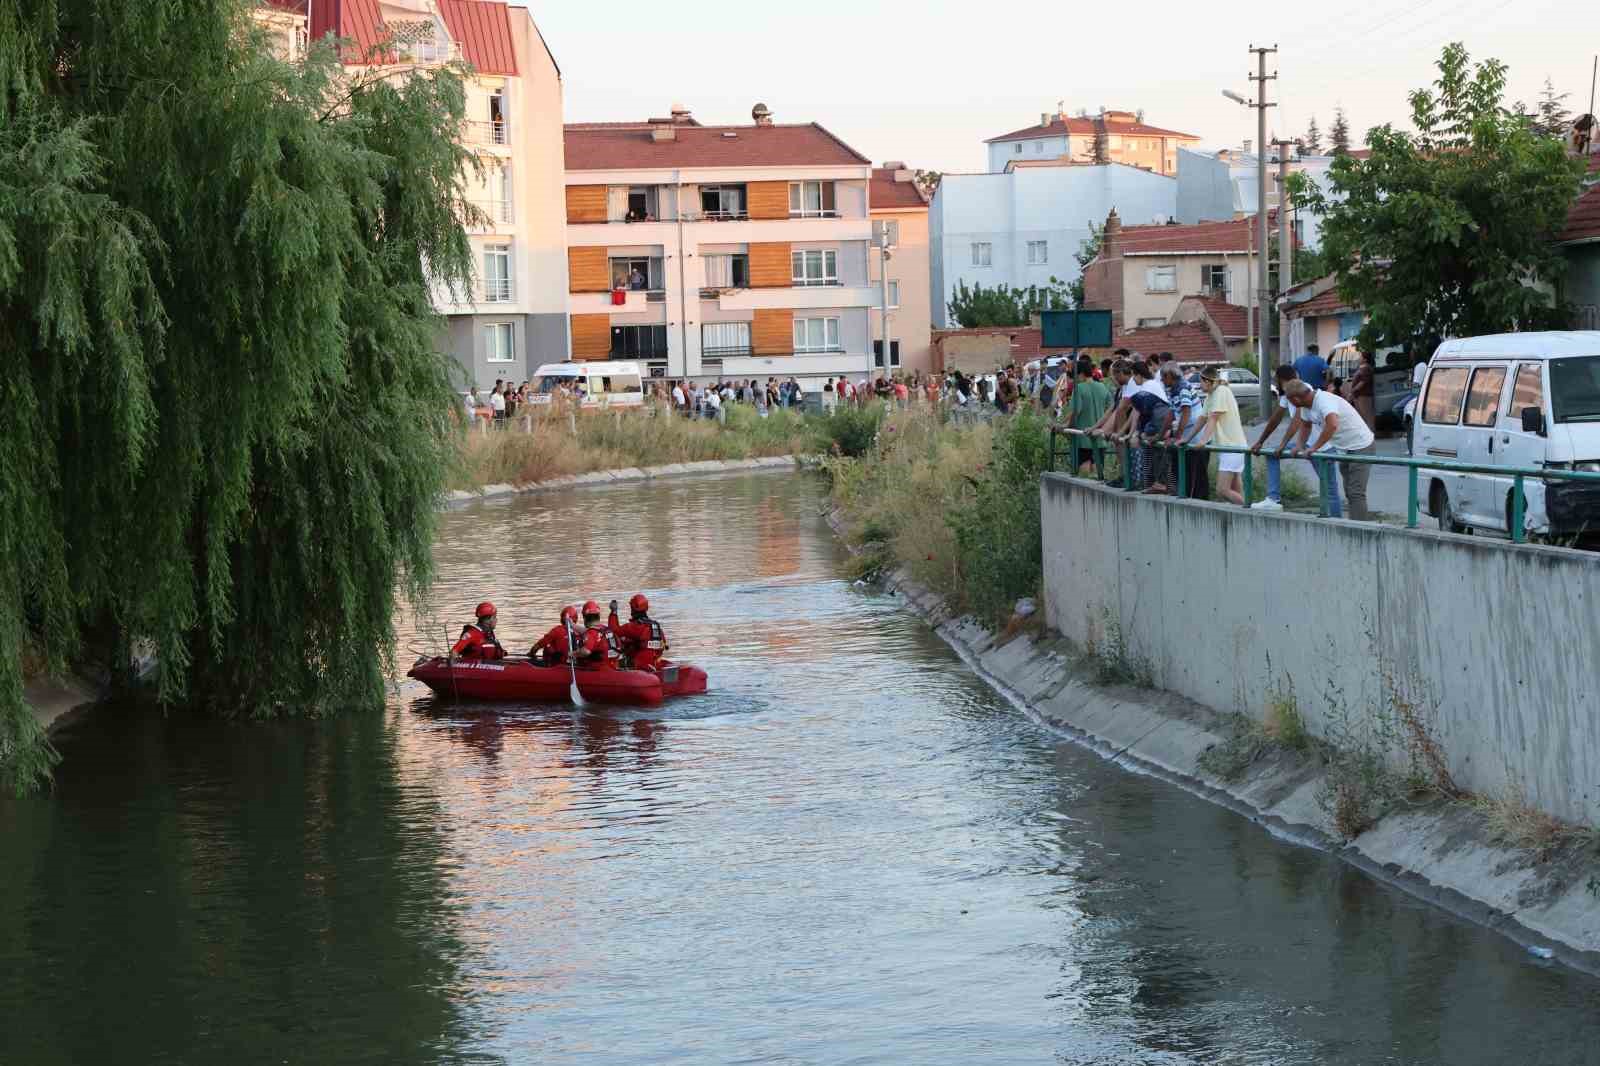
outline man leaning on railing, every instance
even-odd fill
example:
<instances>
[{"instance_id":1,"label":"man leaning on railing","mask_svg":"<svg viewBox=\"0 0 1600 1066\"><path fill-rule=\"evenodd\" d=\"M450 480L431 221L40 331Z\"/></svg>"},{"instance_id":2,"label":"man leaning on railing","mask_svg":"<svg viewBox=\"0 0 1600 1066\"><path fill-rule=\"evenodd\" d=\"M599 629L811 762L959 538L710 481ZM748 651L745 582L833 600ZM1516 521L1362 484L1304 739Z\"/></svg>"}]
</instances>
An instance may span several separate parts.
<instances>
[{"instance_id":1,"label":"man leaning on railing","mask_svg":"<svg viewBox=\"0 0 1600 1066\"><path fill-rule=\"evenodd\" d=\"M1302 422L1297 435L1304 444L1293 454L1302 458L1334 456L1341 454L1372 454L1376 452L1374 435L1353 405L1335 393L1314 389L1303 380L1288 383L1285 389L1293 405L1299 409ZM1337 464L1345 482L1351 519L1359 521L1368 521L1367 489L1370 467L1363 463L1341 462ZM1322 478L1322 487L1327 513L1330 517L1343 517L1336 476L1330 464L1321 464L1327 466L1327 476ZM1309 440L1313 431L1317 434L1314 440Z\"/></svg>"}]
</instances>

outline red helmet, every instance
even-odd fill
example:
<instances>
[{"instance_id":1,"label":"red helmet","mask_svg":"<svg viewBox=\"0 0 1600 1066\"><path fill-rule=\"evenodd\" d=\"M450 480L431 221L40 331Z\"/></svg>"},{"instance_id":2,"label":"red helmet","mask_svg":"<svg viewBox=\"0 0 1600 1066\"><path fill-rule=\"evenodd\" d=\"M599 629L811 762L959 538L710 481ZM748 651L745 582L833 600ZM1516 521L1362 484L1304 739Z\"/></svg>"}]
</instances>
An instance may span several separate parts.
<instances>
[{"instance_id":1,"label":"red helmet","mask_svg":"<svg viewBox=\"0 0 1600 1066\"><path fill-rule=\"evenodd\" d=\"M644 614L648 612L649 606L649 600L642 594L636 594L629 600L629 605L632 612L636 614Z\"/></svg>"},{"instance_id":2,"label":"red helmet","mask_svg":"<svg viewBox=\"0 0 1600 1066\"><path fill-rule=\"evenodd\" d=\"M564 607L561 612L560 617L562 622L576 624L579 620L578 612L576 608L570 605Z\"/></svg>"},{"instance_id":3,"label":"red helmet","mask_svg":"<svg viewBox=\"0 0 1600 1066\"><path fill-rule=\"evenodd\" d=\"M585 618L594 617L599 617L601 613L600 607L596 601L591 600L584 603L582 609L582 613Z\"/></svg>"},{"instance_id":4,"label":"red helmet","mask_svg":"<svg viewBox=\"0 0 1600 1066\"><path fill-rule=\"evenodd\" d=\"M497 612L493 602L485 601L479 604L476 609L476 617L479 619L496 616Z\"/></svg>"}]
</instances>

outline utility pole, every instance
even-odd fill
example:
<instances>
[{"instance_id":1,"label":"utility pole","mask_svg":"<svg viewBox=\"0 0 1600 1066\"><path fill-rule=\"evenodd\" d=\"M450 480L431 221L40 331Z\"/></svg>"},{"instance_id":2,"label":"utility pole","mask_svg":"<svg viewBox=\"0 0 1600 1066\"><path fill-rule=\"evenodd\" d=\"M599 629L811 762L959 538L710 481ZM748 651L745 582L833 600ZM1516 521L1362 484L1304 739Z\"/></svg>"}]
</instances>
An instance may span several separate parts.
<instances>
[{"instance_id":1,"label":"utility pole","mask_svg":"<svg viewBox=\"0 0 1600 1066\"><path fill-rule=\"evenodd\" d=\"M1277 295L1285 293L1293 286L1293 251L1290 214L1288 209L1287 188L1289 177L1289 152L1294 142L1280 139L1274 142L1278 155L1278 196L1279 280ZM1285 348L1287 333L1287 319L1275 313L1274 317L1278 324L1278 353L1277 364L1289 362ZM1262 377L1266 379L1267 375L1264 363ZM1263 409L1263 417L1268 413Z\"/></svg>"},{"instance_id":2,"label":"utility pole","mask_svg":"<svg viewBox=\"0 0 1600 1066\"><path fill-rule=\"evenodd\" d=\"M889 304L889 280L887 274L888 263L892 257L889 241L890 229L888 221L881 220L875 225L878 231L876 235L880 253L881 310L880 318L881 348L881 376L886 379L889 375L890 361ZM874 368L869 366L868 377L870 381L874 376Z\"/></svg>"},{"instance_id":3,"label":"utility pole","mask_svg":"<svg viewBox=\"0 0 1600 1066\"><path fill-rule=\"evenodd\" d=\"M1256 143L1258 155L1258 197L1257 232L1258 280L1256 298L1258 329L1259 414L1264 418L1269 412L1271 404L1271 379L1266 356L1266 319L1269 283L1267 187L1267 164L1266 160L1267 130L1266 110L1275 105L1266 101L1267 82L1277 78L1277 74L1267 75L1267 55L1277 53L1277 47L1253 46L1249 49L1258 59L1258 72L1249 76L1257 84L1256 99L1251 106L1258 110L1258 138Z\"/></svg>"}]
</instances>

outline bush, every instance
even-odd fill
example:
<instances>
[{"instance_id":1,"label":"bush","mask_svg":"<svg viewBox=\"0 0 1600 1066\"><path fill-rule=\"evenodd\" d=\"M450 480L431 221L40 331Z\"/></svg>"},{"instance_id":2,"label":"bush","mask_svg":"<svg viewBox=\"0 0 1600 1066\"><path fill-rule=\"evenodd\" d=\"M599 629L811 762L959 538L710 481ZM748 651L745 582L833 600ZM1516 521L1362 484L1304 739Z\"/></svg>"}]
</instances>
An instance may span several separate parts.
<instances>
[{"instance_id":1,"label":"bush","mask_svg":"<svg viewBox=\"0 0 1600 1066\"><path fill-rule=\"evenodd\" d=\"M842 404L816 422L824 448L831 453L853 458L865 456L871 449L885 420L885 406L874 402L861 407Z\"/></svg>"},{"instance_id":2,"label":"bush","mask_svg":"<svg viewBox=\"0 0 1600 1066\"><path fill-rule=\"evenodd\" d=\"M947 522L954 533L961 567L961 601L967 609L988 620L1002 621L1008 617L1017 599L1038 594L1042 573L1042 536L1040 514L1040 479L1048 464L1048 421L1040 415L1026 409L996 423L989 459L969 480L973 490L948 516Z\"/></svg>"}]
</instances>

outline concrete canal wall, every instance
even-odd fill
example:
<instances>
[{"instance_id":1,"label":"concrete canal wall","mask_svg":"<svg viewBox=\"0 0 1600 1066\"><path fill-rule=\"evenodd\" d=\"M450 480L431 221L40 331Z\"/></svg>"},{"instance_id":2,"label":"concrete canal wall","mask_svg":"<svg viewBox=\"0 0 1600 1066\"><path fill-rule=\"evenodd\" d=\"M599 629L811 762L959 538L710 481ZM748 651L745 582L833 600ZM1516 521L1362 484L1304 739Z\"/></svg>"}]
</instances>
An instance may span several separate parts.
<instances>
[{"instance_id":1,"label":"concrete canal wall","mask_svg":"<svg viewBox=\"0 0 1600 1066\"><path fill-rule=\"evenodd\" d=\"M1224 505L1139 496L1051 473L1041 483L1046 618L1050 627L1082 643L1121 640L1130 660L1148 665L1155 686L1214 710L1242 712L1259 720L1273 695L1289 682L1309 730L1325 739L1342 735L1403 704L1427 721L1457 784L1474 793L1500 795L1510 785L1540 809L1578 825L1600 825L1600 683L1595 635L1600 632L1600 557L1590 553L1295 515L1258 516Z\"/></svg>"}]
</instances>

